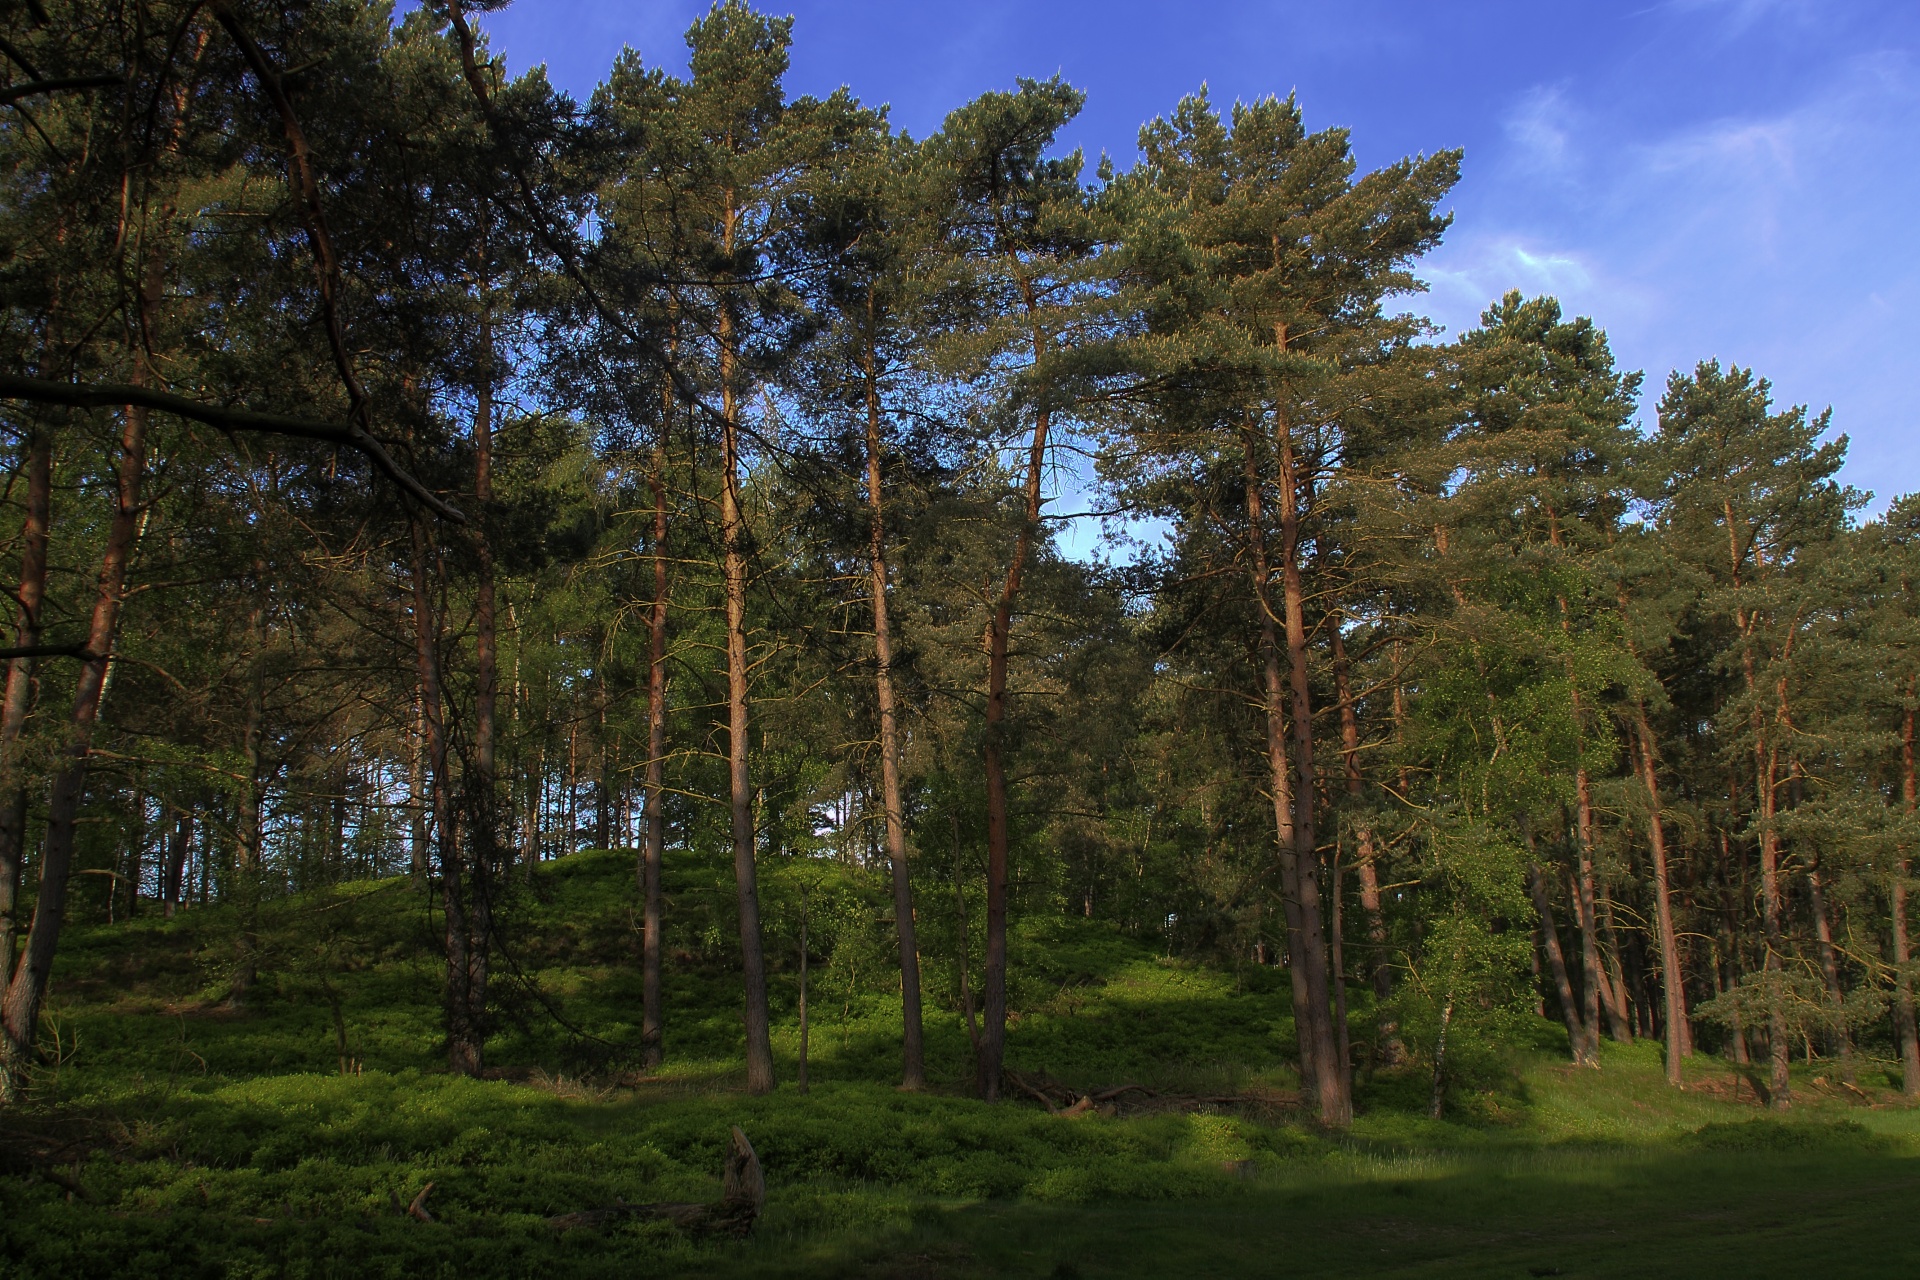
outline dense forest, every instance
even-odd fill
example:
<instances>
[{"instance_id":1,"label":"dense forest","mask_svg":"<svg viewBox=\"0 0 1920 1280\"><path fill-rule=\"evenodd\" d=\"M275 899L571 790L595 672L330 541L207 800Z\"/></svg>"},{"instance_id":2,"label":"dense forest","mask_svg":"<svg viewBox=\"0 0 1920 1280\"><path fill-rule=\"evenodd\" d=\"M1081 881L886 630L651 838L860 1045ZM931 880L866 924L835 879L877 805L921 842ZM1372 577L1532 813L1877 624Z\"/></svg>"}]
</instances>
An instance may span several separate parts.
<instances>
[{"instance_id":1,"label":"dense forest","mask_svg":"<svg viewBox=\"0 0 1920 1280\"><path fill-rule=\"evenodd\" d=\"M1286 972L1302 1097L1326 1126L1352 1123L1355 1073L1415 1068L1440 1108L1451 1064L1556 1018L1572 1063L1598 1067L1602 1040L1659 1039L1673 1083L1691 1054L1724 1054L1775 1108L1791 1105L1790 1061L1821 1058L1845 1081L1877 1059L1920 1093L1907 912L1920 680L1920 498L1872 499L1837 480L1847 445L1824 414L1775 403L1763 373L1708 358L1643 397L1596 322L1511 292L1460 335L1420 318L1420 262L1445 236L1461 154L1444 150L1362 172L1343 129L1311 130L1293 98L1218 105L1202 89L1144 127L1130 168L1062 149L1083 96L1058 78L983 94L916 139L853 94L788 96L790 21L720 2L690 29L685 75L624 52L584 103L532 71L512 79L476 24L492 5L341 0L23 0L0 19L2 576L14 598L0 726L0 927L7 966L0 1090L11 1103L34 1088L62 928L232 907L218 983L240 1009L276 957L260 921L284 897L351 880L405 876L443 954L446 1063L479 1075L504 1018L554 1018L602 1060L646 1071L675 1054L674 966L726 963L750 1091L777 1087L770 1023L796 965L897 1002L900 1082L925 1085L924 1027L964 1024L982 1097L1001 1096L1024 920L1091 919L1169 955ZM636 1036L585 1025L517 961L540 864L586 850L630 850ZM697 904L662 889L676 853L730 866L731 896ZM710 919L695 953L663 944L674 911ZM807 895L807 868L831 865L861 892ZM1103 555L1066 555L1062 533L1099 527Z\"/></svg>"}]
</instances>

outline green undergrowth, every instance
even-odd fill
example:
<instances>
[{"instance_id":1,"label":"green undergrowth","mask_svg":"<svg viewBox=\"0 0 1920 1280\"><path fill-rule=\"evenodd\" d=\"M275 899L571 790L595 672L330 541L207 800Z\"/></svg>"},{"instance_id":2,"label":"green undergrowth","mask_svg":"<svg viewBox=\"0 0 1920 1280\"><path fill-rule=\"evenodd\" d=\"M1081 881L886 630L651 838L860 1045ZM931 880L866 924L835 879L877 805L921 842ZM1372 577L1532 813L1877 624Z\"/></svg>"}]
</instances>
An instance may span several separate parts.
<instances>
[{"instance_id":1,"label":"green undergrowth","mask_svg":"<svg viewBox=\"0 0 1920 1280\"><path fill-rule=\"evenodd\" d=\"M814 973L810 1094L795 1091L797 964L773 971L782 1089L757 1099L739 1089L738 982L727 961L724 869L686 860L670 867L669 1062L650 1076L631 1071L639 1002L628 855L582 854L550 866L517 902L500 985L503 1020L489 1051L500 1078L458 1079L439 1070L434 922L425 898L401 881L354 886L261 905L73 931L58 974L44 1070L31 1103L0 1118L10 1175L0 1179L0 1275L132 1277L754 1275L1416 1275L1909 1274L1920 1266L1903 1209L1920 1189L1920 1113L1798 1067L1794 1111L1765 1114L1732 1068L1700 1058L1681 1092L1661 1079L1658 1045L1607 1046L1601 1071L1565 1067L1544 1047L1515 1046L1502 1070L1455 1082L1445 1120L1427 1118L1430 1075L1412 1066L1367 1078L1352 1132L1328 1135L1294 1109L1285 974L1224 972L1167 958L1087 921L1049 921L1019 933L1010 1063L1027 1077L1087 1090L1138 1084L1125 1113L1056 1117L1026 1098L989 1106L968 1097L969 1044L958 1012L929 999L930 1091L896 1091L898 1005L879 982L824 965ZM712 1199L730 1126L750 1134L770 1182L767 1214L747 1242L695 1241L659 1224L559 1233L548 1217L617 1202ZM780 938L780 885L770 887L770 937ZM429 1185L426 1223L401 1212ZM233 1000L242 956L258 976Z\"/></svg>"}]
</instances>

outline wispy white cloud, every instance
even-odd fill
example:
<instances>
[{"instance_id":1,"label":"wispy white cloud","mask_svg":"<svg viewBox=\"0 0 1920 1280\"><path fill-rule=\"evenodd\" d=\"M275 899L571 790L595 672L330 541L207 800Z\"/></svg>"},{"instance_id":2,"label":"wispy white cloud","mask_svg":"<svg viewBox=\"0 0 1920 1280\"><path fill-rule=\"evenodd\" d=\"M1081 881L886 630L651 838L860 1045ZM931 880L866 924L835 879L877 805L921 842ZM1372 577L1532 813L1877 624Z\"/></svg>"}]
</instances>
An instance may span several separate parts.
<instances>
[{"instance_id":1,"label":"wispy white cloud","mask_svg":"<svg viewBox=\"0 0 1920 1280\"><path fill-rule=\"evenodd\" d=\"M1698 121L1664 131L1637 126L1564 85L1522 95L1507 117L1506 151L1484 161L1477 187L1471 168L1457 235L1428 264L1430 314L1456 331L1505 288L1557 295L1569 311L1591 315L1608 329L1623 364L1645 369L1655 395L1667 372L1709 356L1752 366L1773 379L1782 399L1836 407L1836 426L1853 436L1852 482L1887 493L1920 487L1920 429L1907 387L1920 330L1920 244L1911 233L1910 210L1920 203L1920 79L1906 53L1879 51L1858 56L1780 109Z\"/></svg>"},{"instance_id":2,"label":"wispy white cloud","mask_svg":"<svg viewBox=\"0 0 1920 1280\"><path fill-rule=\"evenodd\" d=\"M1514 148L1508 162L1542 175L1562 176L1568 174L1574 162L1572 132L1576 127L1563 85L1534 87L1525 94L1503 122L1504 133Z\"/></svg>"},{"instance_id":3,"label":"wispy white cloud","mask_svg":"<svg viewBox=\"0 0 1920 1280\"><path fill-rule=\"evenodd\" d=\"M1739 33L1767 19L1784 18L1799 22L1816 20L1821 8L1821 0L1669 0L1663 7L1677 13L1706 13L1721 16L1732 33ZM1833 0L1824 0L1830 6Z\"/></svg>"}]
</instances>

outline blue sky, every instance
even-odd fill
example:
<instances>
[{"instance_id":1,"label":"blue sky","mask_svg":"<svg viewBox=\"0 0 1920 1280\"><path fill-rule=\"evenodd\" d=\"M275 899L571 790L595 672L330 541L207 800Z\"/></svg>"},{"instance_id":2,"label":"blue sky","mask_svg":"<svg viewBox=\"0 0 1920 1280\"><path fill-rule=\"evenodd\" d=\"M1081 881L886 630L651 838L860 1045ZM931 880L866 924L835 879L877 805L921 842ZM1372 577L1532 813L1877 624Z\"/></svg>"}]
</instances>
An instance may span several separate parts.
<instances>
[{"instance_id":1,"label":"blue sky","mask_svg":"<svg viewBox=\"0 0 1920 1280\"><path fill-rule=\"evenodd\" d=\"M1185 4L1119 0L980 0L962 5L905 0L804 0L767 7L796 15L792 92L822 93L846 83L867 103L891 103L893 122L920 136L975 93L1058 72L1090 96L1067 142L1129 163L1139 126L1206 81L1218 103L1297 90L1310 127L1348 126L1363 166L1450 146L1465 147L1464 176L1451 201L1456 224L1422 271L1433 290L1413 305L1457 333L1506 287L1551 294L1607 328L1622 365L1647 371L1649 412L1668 371L1710 356L1752 367L1773 380L1779 400L1835 408L1835 426L1853 438L1846 480L1885 498L1920 488L1920 415L1912 388L1920 363L1920 5L1910 0L1454 0L1228 0ZM683 31L706 5L695 0L521 0L482 22L514 72L543 61L557 84L584 97L624 43L653 63L684 69Z\"/></svg>"}]
</instances>

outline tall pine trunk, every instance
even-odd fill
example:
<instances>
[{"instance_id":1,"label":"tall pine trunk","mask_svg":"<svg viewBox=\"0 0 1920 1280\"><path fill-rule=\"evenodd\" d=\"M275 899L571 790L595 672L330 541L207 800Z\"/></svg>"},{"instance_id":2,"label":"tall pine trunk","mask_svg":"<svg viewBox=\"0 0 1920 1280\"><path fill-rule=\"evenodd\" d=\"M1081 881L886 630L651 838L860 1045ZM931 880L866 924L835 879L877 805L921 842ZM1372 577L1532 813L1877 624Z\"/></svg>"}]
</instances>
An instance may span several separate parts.
<instances>
[{"instance_id":1,"label":"tall pine trunk","mask_svg":"<svg viewBox=\"0 0 1920 1280\"><path fill-rule=\"evenodd\" d=\"M1834 1016L1834 1040L1838 1055L1841 1079L1850 1085L1856 1082L1851 1031L1846 1020L1845 994L1841 981L1838 952L1834 942L1825 890L1826 886L1821 869L1817 865L1808 869L1809 905L1815 929L1816 948L1824 983Z\"/></svg>"},{"instance_id":2,"label":"tall pine trunk","mask_svg":"<svg viewBox=\"0 0 1920 1280\"><path fill-rule=\"evenodd\" d=\"M493 894L503 872L497 784L497 705L498 681L497 610L494 557L488 527L493 494L491 482L495 380L491 300L487 276L482 272L478 330L479 376L472 433L475 452L475 518L472 528L476 557L475 616L475 685L473 777L465 789L468 799L463 825L471 855L468 901L465 991L476 1036L474 1060L477 1069L484 1043L493 927Z\"/></svg>"},{"instance_id":3,"label":"tall pine trunk","mask_svg":"<svg viewBox=\"0 0 1920 1280\"><path fill-rule=\"evenodd\" d=\"M1741 606L1734 611L1741 646L1744 687L1751 702L1750 727L1753 735L1755 814L1760 832L1759 851L1764 949L1762 964L1769 991L1768 1032L1771 1105L1782 1110L1791 1106L1788 1060L1790 1048L1784 1010L1782 973L1785 947L1783 922L1784 906L1780 875L1780 843L1776 828L1778 772L1777 750L1768 744L1760 698L1754 651L1757 614ZM1735 591L1743 587L1741 570L1745 559L1739 547L1731 501L1723 501L1730 557L1730 578ZM1757 544L1754 551L1757 563L1761 558Z\"/></svg>"},{"instance_id":4,"label":"tall pine trunk","mask_svg":"<svg viewBox=\"0 0 1920 1280\"><path fill-rule=\"evenodd\" d=\"M984 1099L998 1100L1004 1063L1006 1023L1009 810L1005 763L1011 625L1025 569L1039 529L1043 468L1051 421L1051 412L1044 405L1037 410L1025 468L1022 518L1012 556L987 630L988 674L983 755L987 808L987 907L982 1026L977 1074ZM1047 342L1036 317L1037 299L1028 281L1020 281L1027 313L1032 321L1032 350L1036 365L1046 356Z\"/></svg>"},{"instance_id":5,"label":"tall pine trunk","mask_svg":"<svg viewBox=\"0 0 1920 1280\"><path fill-rule=\"evenodd\" d=\"M1649 839L1651 851L1666 1028L1665 1068L1668 1082L1678 1086L1682 1080L1682 1063L1693 1051L1685 991L1685 977L1672 904L1668 850L1655 762L1657 748L1644 704L1637 696L1633 701L1636 771L1646 795Z\"/></svg>"},{"instance_id":6,"label":"tall pine trunk","mask_svg":"<svg viewBox=\"0 0 1920 1280\"><path fill-rule=\"evenodd\" d=\"M1896 864L1891 888L1892 944L1896 970L1893 1012L1896 1037L1903 1067L1903 1093L1909 1097L1920 1096L1920 1035L1916 1034L1910 947L1906 909L1908 860L1903 854ZM1902 726L1902 794L1905 812L1911 823L1920 807L1920 780L1916 776L1915 725L1915 681L1910 678Z\"/></svg>"},{"instance_id":7,"label":"tall pine trunk","mask_svg":"<svg viewBox=\"0 0 1920 1280\"><path fill-rule=\"evenodd\" d=\"M1304 954L1294 958L1304 969L1309 1008L1302 1050L1315 1056L1314 1081L1321 1123L1344 1128L1352 1121L1351 1089L1347 1071L1338 1062L1338 1035L1333 1024L1328 956L1320 891L1315 807L1316 797L1308 636L1305 625L1305 590L1300 560L1302 487L1297 473L1291 426L1282 418L1275 426L1282 547L1281 569L1295 765L1293 834Z\"/></svg>"},{"instance_id":8,"label":"tall pine trunk","mask_svg":"<svg viewBox=\"0 0 1920 1280\"><path fill-rule=\"evenodd\" d=\"M175 824L168 843L162 885L164 916L172 919L182 904L186 872L194 835L194 817L191 803L177 811Z\"/></svg>"},{"instance_id":9,"label":"tall pine trunk","mask_svg":"<svg viewBox=\"0 0 1920 1280\"><path fill-rule=\"evenodd\" d=\"M1368 941L1367 972L1377 1011L1391 995L1391 976L1387 952L1387 934L1376 864L1377 850L1372 823L1362 821L1355 826L1356 857L1355 862ZM1347 792L1352 802L1358 805L1365 793L1358 757L1359 747L1358 719L1351 687L1351 676L1344 640L1338 626L1333 626L1330 637L1341 726L1341 751ZM1379 1039L1385 1041L1385 1026L1381 1026Z\"/></svg>"},{"instance_id":10,"label":"tall pine trunk","mask_svg":"<svg viewBox=\"0 0 1920 1280\"><path fill-rule=\"evenodd\" d=\"M443 1001L449 1068L459 1074L476 1075L483 1066L484 1034L484 1004L476 1006L471 986L470 929L467 917L464 869L453 812L439 655L439 630L432 595L435 563L420 516L411 519L411 582L421 726L424 731L424 770L430 811L431 843L436 848L443 913L445 966Z\"/></svg>"},{"instance_id":11,"label":"tall pine trunk","mask_svg":"<svg viewBox=\"0 0 1920 1280\"><path fill-rule=\"evenodd\" d=\"M1285 690L1281 672L1278 630L1270 595L1271 571L1266 551L1265 518L1252 423L1243 427L1243 477L1248 524L1249 565L1259 628L1268 777L1275 824L1277 856L1281 872L1283 913L1288 936L1288 965L1303 1092L1317 1097L1317 1055L1309 1048L1311 995L1303 958L1307 946L1299 890L1300 871L1294 834L1291 766L1287 750L1285 726Z\"/></svg>"},{"instance_id":12,"label":"tall pine trunk","mask_svg":"<svg viewBox=\"0 0 1920 1280\"><path fill-rule=\"evenodd\" d=\"M51 788L45 841L32 924L0 1009L0 1101L14 1102L24 1090L33 1061L38 1022L65 913L74 850L76 821L85 793L93 735L105 689L141 513L141 493L146 455L147 410L129 405L123 411L114 499L89 625L86 656L82 662L60 760ZM151 262L141 297L148 308L159 299L158 260ZM135 382L144 387L153 381L143 349L135 349Z\"/></svg>"},{"instance_id":13,"label":"tall pine trunk","mask_svg":"<svg viewBox=\"0 0 1920 1280\"><path fill-rule=\"evenodd\" d=\"M643 909L642 964L642 1066L650 1069L659 1066L664 1056L664 1027L661 982L663 912L661 883L665 833L663 806L666 715L666 661L668 609L666 435L671 419L671 389L665 392L665 409L648 479L654 502L652 521L654 596L649 618L648 746L643 805L644 831L639 877Z\"/></svg>"},{"instance_id":14,"label":"tall pine trunk","mask_svg":"<svg viewBox=\"0 0 1920 1280\"><path fill-rule=\"evenodd\" d=\"M1596 1042L1590 1035L1575 995L1552 909L1547 878L1538 863L1529 862L1528 887L1540 924L1541 936L1569 1037L1570 1055L1575 1065L1597 1067Z\"/></svg>"},{"instance_id":15,"label":"tall pine trunk","mask_svg":"<svg viewBox=\"0 0 1920 1280\"><path fill-rule=\"evenodd\" d=\"M756 833L749 765L749 675L746 650L747 534L740 498L739 418L734 383L737 359L735 331L731 309L723 301L718 326L722 404L722 474L721 511L723 542L729 741L730 823L734 857L745 1003L744 1018L749 1092L764 1095L775 1087L765 960L757 890ZM729 212L724 248L731 253L735 221Z\"/></svg>"},{"instance_id":16,"label":"tall pine trunk","mask_svg":"<svg viewBox=\"0 0 1920 1280\"><path fill-rule=\"evenodd\" d=\"M0 963L0 983L12 978L17 953L17 918L25 858L28 794L22 774L21 736L34 695L34 658L17 657L8 662L3 699L0 703ZM51 494L51 432L37 429L28 441L26 510L22 538L17 647L28 648L39 645L42 635L42 605L46 586Z\"/></svg>"},{"instance_id":17,"label":"tall pine trunk","mask_svg":"<svg viewBox=\"0 0 1920 1280\"><path fill-rule=\"evenodd\" d=\"M883 469L880 403L874 329L874 292L868 286L865 358L866 398L866 472L870 518L869 551L876 668L876 690L879 718L882 794L888 855L892 874L903 1009L903 1089L918 1090L925 1086L920 977L912 894L904 831L905 822L900 780L900 747L892 665L892 642L888 609L888 579L882 485Z\"/></svg>"}]
</instances>

